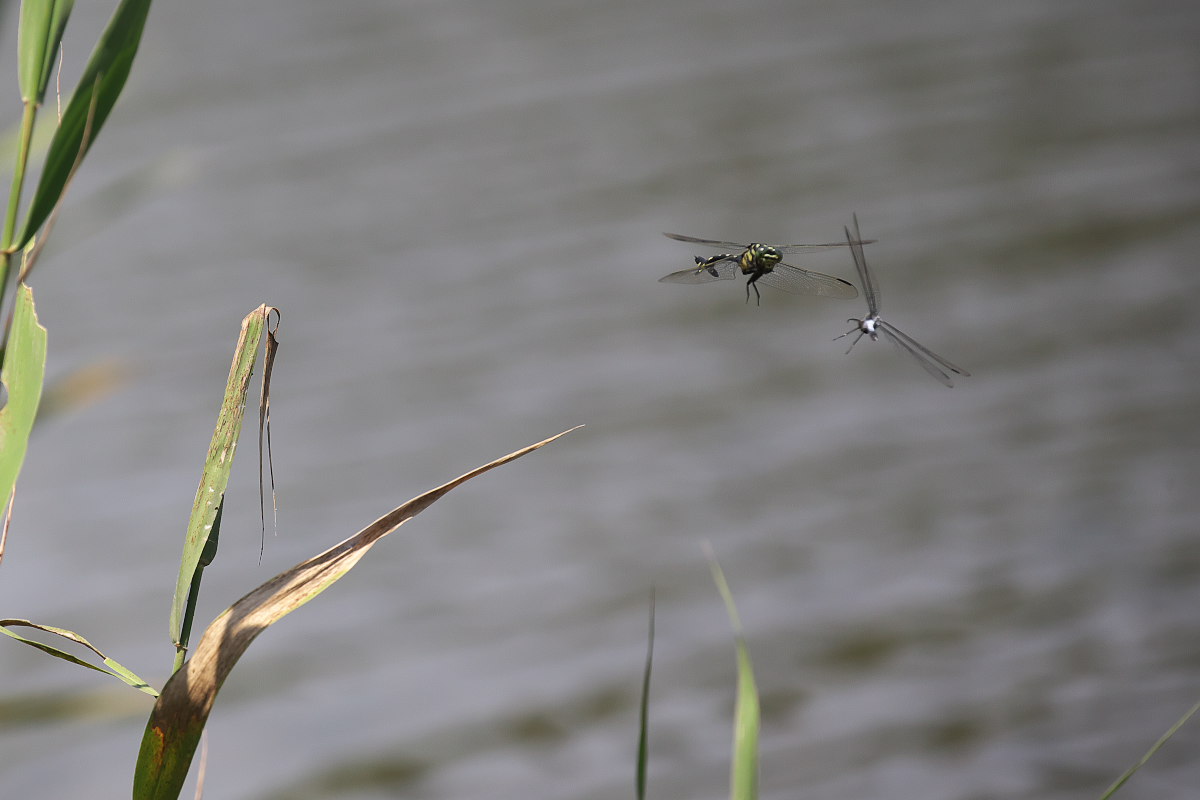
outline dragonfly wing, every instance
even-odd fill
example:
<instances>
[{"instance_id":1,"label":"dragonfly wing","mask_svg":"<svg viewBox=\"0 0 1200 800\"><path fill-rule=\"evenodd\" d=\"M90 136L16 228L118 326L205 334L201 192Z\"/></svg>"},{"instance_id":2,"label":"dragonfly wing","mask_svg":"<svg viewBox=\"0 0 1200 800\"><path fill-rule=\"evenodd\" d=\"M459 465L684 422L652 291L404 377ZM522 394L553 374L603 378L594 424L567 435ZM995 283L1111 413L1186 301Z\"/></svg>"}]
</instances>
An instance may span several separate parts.
<instances>
[{"instance_id":1,"label":"dragonfly wing","mask_svg":"<svg viewBox=\"0 0 1200 800\"><path fill-rule=\"evenodd\" d=\"M830 248L850 246L850 242L845 242L824 243L816 244L795 244L772 246L782 253L791 253L808 252L824 250ZM875 243L878 240L862 240L857 242L858 245Z\"/></svg>"},{"instance_id":2,"label":"dragonfly wing","mask_svg":"<svg viewBox=\"0 0 1200 800\"><path fill-rule=\"evenodd\" d=\"M740 268L736 260L731 259L714 262L704 262L694 267L671 273L659 279L659 282L695 284L709 282L717 280L730 280L740 273Z\"/></svg>"},{"instance_id":3,"label":"dragonfly wing","mask_svg":"<svg viewBox=\"0 0 1200 800\"><path fill-rule=\"evenodd\" d=\"M714 248L743 251L749 248L747 244L727 241L703 239L674 233L664 233L664 236L677 241L703 245ZM848 246L849 242L834 242L832 243L800 244L781 245L772 247L782 253L814 252L832 248ZM860 240L858 244L869 244L874 243L878 240Z\"/></svg>"},{"instance_id":4,"label":"dragonfly wing","mask_svg":"<svg viewBox=\"0 0 1200 800\"><path fill-rule=\"evenodd\" d=\"M850 246L862 287L862 291L867 302L869 315L877 315L879 311L879 295L869 268L866 261L862 246L862 241L856 213L853 218L853 232L848 228L844 228L847 238L847 242Z\"/></svg>"},{"instance_id":5,"label":"dragonfly wing","mask_svg":"<svg viewBox=\"0 0 1200 800\"><path fill-rule=\"evenodd\" d=\"M933 352L892 325L882 320L877 320L876 326L890 342L911 356L930 374L949 387L953 387L953 382L947 371L970 377L970 373L960 368Z\"/></svg>"},{"instance_id":6,"label":"dragonfly wing","mask_svg":"<svg viewBox=\"0 0 1200 800\"><path fill-rule=\"evenodd\" d=\"M674 240L684 242L705 245L710 247L728 250L745 250L747 245L734 242L702 239L678 234L668 233L664 233L665 236Z\"/></svg>"},{"instance_id":7,"label":"dragonfly wing","mask_svg":"<svg viewBox=\"0 0 1200 800\"><path fill-rule=\"evenodd\" d=\"M813 295L835 298L853 298L858 296L858 291L854 285L844 280L822 273L810 271L789 264L779 263L773 270L762 275L757 282L794 294Z\"/></svg>"}]
</instances>

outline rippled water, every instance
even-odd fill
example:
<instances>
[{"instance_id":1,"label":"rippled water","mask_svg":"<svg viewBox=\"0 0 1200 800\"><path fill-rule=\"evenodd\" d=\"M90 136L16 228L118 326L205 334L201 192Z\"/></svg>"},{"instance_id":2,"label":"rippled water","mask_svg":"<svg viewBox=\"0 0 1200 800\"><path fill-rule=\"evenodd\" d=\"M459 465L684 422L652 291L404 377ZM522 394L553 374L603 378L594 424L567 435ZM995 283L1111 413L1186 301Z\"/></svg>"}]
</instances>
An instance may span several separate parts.
<instances>
[{"instance_id":1,"label":"rippled water","mask_svg":"<svg viewBox=\"0 0 1200 800\"><path fill-rule=\"evenodd\" d=\"M352 575L258 640L225 686L209 726L208 797L628 797L649 586L658 587L658 658L651 704L651 789L662 798L725 793L734 668L730 631L699 546L712 541L735 591L764 697L763 797L1094 798L1200 696L1200 584L1197 269L1200 240L1200 15L1186 3L525 2L165 4L154 9L131 85L89 158L34 284L50 338L51 377L101 359L118 358L134 376L108 400L40 427L24 472L0 588L0 612L75 629L156 683L171 663L166 620L181 539L240 318L263 300L284 309L272 411L281 526L259 567L255 463L246 451L227 500L220 557L204 578L203 620L278 571L340 540L394 505L482 462L581 422L588 426L549 448L464 487L378 547ZM91 675L11 645L0 647L0 797L124 797L149 703ZM654 282L701 254L659 232L745 241L833 241L857 211L890 321L974 374L949 391L885 344L830 342L866 304L764 292L762 307L744 304L741 282L682 287ZM1200 782L1200 724L1181 731L1122 796L1187 799ZM801 263L854 280L850 255L833 251ZM103 10L78 8L73 26L100 25ZM82 37L66 51L77 71L88 49Z\"/></svg>"}]
</instances>

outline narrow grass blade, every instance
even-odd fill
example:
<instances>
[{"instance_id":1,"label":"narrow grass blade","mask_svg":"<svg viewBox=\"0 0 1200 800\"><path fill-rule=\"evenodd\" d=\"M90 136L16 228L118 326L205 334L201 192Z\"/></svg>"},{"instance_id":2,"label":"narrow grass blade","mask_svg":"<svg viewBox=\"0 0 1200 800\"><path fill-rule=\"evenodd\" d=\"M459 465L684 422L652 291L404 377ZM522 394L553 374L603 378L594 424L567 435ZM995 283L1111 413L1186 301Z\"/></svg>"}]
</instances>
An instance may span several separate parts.
<instances>
[{"instance_id":1,"label":"narrow grass blade","mask_svg":"<svg viewBox=\"0 0 1200 800\"><path fill-rule=\"evenodd\" d=\"M82 636L69 630L43 625L20 619L1 619L0 624L0 632L57 658L115 677L142 692L157 697L158 692L130 670L107 656ZM97 655L108 669L90 663L72 654L47 644L26 638L9 629L15 627L28 627L65 638L90 650Z\"/></svg>"},{"instance_id":2,"label":"narrow grass blade","mask_svg":"<svg viewBox=\"0 0 1200 800\"><path fill-rule=\"evenodd\" d=\"M738 688L735 708L731 774L731 800L757 800L759 771L758 758L758 743L760 724L760 704L751 662L745 643L741 625L733 598L723 573L710 546L705 546L714 580L722 596L736 636L738 675Z\"/></svg>"},{"instance_id":3,"label":"narrow grass blade","mask_svg":"<svg viewBox=\"0 0 1200 800\"><path fill-rule=\"evenodd\" d=\"M32 291L28 286L19 285L7 348L3 351L3 367L0 371L0 380L8 393L7 402L0 411L0 502L7 504L13 490L22 465L42 394L47 347L47 331L38 322Z\"/></svg>"},{"instance_id":4,"label":"narrow grass blade","mask_svg":"<svg viewBox=\"0 0 1200 800\"><path fill-rule=\"evenodd\" d=\"M134 782L133 800L164 800L177 798L214 700L228 674L254 639L265 629L318 595L348 572L374 544L464 482L540 448L571 431L565 432L517 451L467 473L396 508L346 540L272 578L235 603L209 625L188 662L169 679L150 716L139 753Z\"/></svg>"},{"instance_id":5,"label":"narrow grass blade","mask_svg":"<svg viewBox=\"0 0 1200 800\"><path fill-rule=\"evenodd\" d=\"M18 59L19 83L23 102L42 105L49 79L52 74L63 31L73 7L73 0L24 0L21 4L18 31Z\"/></svg>"},{"instance_id":6,"label":"narrow grass blade","mask_svg":"<svg viewBox=\"0 0 1200 800\"><path fill-rule=\"evenodd\" d=\"M37 188L20 235L12 245L14 251L24 248L52 211L64 189L77 158L95 139L120 95L132 67L150 6L150 0L122 0L119 4L93 51L51 142ZM95 100L90 135L85 143L85 131L94 94Z\"/></svg>"},{"instance_id":7,"label":"narrow grass blade","mask_svg":"<svg viewBox=\"0 0 1200 800\"><path fill-rule=\"evenodd\" d=\"M759 699L750 658L743 638L739 636L737 640L738 690L735 711L733 754L731 773L731 799L736 800L757 800L759 771L758 744L760 724L760 710Z\"/></svg>"},{"instance_id":8,"label":"narrow grass blade","mask_svg":"<svg viewBox=\"0 0 1200 800\"><path fill-rule=\"evenodd\" d=\"M1137 763L1132 766L1123 774L1105 791L1099 800L1109 800L1132 776L1136 772L1149 761L1166 742L1194 715L1200 710L1200 702L1197 702L1167 731L1159 738Z\"/></svg>"},{"instance_id":9,"label":"narrow grass blade","mask_svg":"<svg viewBox=\"0 0 1200 800\"><path fill-rule=\"evenodd\" d=\"M188 643L184 630L189 628L195 605L195 596L203 570L215 557L218 529L218 519L243 421L247 393L264 325L273 308L263 304L243 319L241 329L216 427L210 444L187 530L180 569L170 615L170 634L178 649L176 667L182 664L184 650Z\"/></svg>"},{"instance_id":10,"label":"narrow grass blade","mask_svg":"<svg viewBox=\"0 0 1200 800\"><path fill-rule=\"evenodd\" d=\"M648 740L648 712L649 694L653 656L655 613L655 595L652 588L650 596L649 629L646 659L642 685L639 718L639 733L636 774L636 796L638 800L644 800L647 780Z\"/></svg>"}]
</instances>

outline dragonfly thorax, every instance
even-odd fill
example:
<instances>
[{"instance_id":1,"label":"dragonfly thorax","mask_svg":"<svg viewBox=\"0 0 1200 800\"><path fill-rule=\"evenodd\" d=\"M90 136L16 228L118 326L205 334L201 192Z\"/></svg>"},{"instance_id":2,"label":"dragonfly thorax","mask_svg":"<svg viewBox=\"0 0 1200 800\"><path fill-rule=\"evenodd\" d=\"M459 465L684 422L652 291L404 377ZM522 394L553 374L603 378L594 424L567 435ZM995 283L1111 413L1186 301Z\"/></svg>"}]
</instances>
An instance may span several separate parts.
<instances>
[{"instance_id":1,"label":"dragonfly thorax","mask_svg":"<svg viewBox=\"0 0 1200 800\"><path fill-rule=\"evenodd\" d=\"M782 261L782 254L773 246L757 243L751 243L742 255L740 262L741 268L744 274L757 273L764 273L772 271L775 266Z\"/></svg>"}]
</instances>

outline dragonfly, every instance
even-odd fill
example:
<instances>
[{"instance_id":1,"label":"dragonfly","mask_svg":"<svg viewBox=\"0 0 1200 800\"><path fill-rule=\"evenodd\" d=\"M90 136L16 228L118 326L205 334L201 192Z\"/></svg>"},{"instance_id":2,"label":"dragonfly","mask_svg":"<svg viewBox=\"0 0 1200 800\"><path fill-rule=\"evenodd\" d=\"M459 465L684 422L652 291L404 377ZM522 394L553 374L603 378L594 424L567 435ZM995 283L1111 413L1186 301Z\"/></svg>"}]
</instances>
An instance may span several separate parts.
<instances>
[{"instance_id":1,"label":"dragonfly","mask_svg":"<svg viewBox=\"0 0 1200 800\"><path fill-rule=\"evenodd\" d=\"M845 354L850 353L854 346L865 335L877 342L880 333L899 349L913 357L928 373L948 387L954 386L949 372L969 378L970 373L936 354L880 317L880 293L874 281L863 252L857 216L855 214L853 234L849 228L844 229L856 266L868 308L868 315L862 319L851 318L846 321L856 323L855 327L833 340L858 332Z\"/></svg>"},{"instance_id":2,"label":"dragonfly","mask_svg":"<svg viewBox=\"0 0 1200 800\"><path fill-rule=\"evenodd\" d=\"M821 250L834 247L844 247L847 243L799 244L775 246L759 243L742 244L734 242L702 239L676 234L664 233L669 239L703 245L725 251L706 258L696 257L694 267L672 273L661 278L660 282L693 284L732 279L741 275L748 276L746 294L747 303L753 288L757 305L762 303L757 284L761 283L794 294L816 295L834 298L853 298L858 296L858 290L849 282L829 275L804 269L781 261L785 254Z\"/></svg>"}]
</instances>

